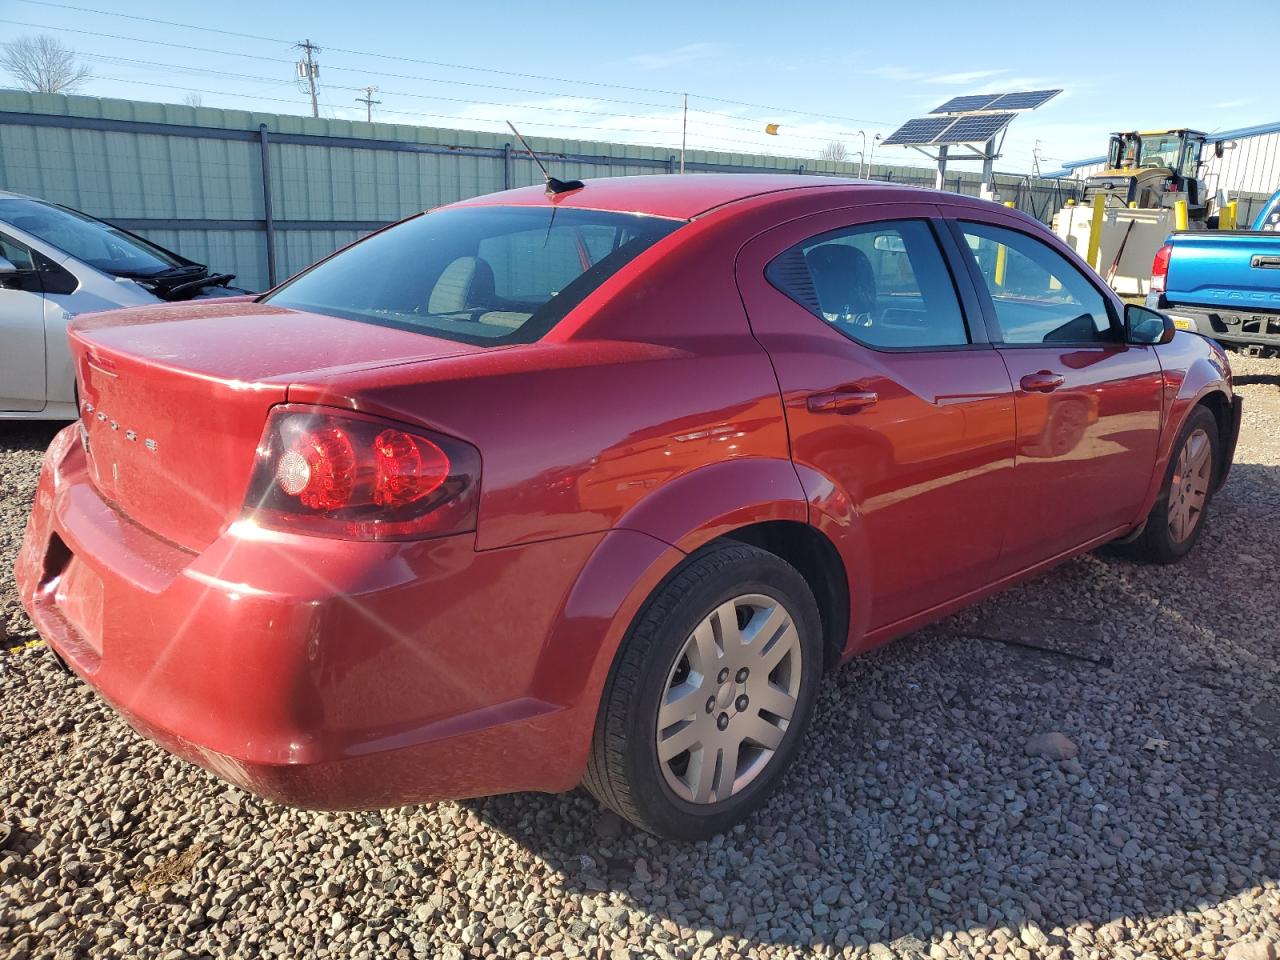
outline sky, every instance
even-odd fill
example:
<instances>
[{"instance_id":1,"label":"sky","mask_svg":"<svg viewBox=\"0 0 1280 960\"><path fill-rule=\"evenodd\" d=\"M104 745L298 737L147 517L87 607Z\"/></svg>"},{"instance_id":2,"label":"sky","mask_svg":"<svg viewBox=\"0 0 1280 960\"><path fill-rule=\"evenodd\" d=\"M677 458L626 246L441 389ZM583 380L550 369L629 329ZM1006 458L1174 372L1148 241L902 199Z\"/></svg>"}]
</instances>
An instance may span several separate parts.
<instances>
[{"instance_id":1,"label":"sky","mask_svg":"<svg viewBox=\"0 0 1280 960\"><path fill-rule=\"evenodd\" d=\"M1280 102L1265 93L1275 82L1265 42L1249 57L1249 37L1274 38L1280 25L1278 0L1215 0L1210 18L1203 3L1162 0L1158 28L1127 32L1123 4L1076 0L1065 6L1006 0L783 2L509 3L367 2L208 2L0 0L0 41L47 32L78 53L94 73L79 93L176 103L195 96L202 105L308 115L310 99L295 79L296 41L308 38L319 46L321 116L364 120L361 87L376 84L374 120L503 132L508 118L528 135L646 144L679 152L683 129L688 147L814 159L829 141L840 141L854 161L874 150L874 161L927 166L927 159L902 147L875 147L874 140L956 95L1050 88L1065 90L1040 109L1013 121L995 169L1020 173L1059 170L1062 162L1104 154L1109 131L1184 126L1215 131L1280 120ZM764 133L767 123L779 124L776 137Z\"/></svg>"}]
</instances>

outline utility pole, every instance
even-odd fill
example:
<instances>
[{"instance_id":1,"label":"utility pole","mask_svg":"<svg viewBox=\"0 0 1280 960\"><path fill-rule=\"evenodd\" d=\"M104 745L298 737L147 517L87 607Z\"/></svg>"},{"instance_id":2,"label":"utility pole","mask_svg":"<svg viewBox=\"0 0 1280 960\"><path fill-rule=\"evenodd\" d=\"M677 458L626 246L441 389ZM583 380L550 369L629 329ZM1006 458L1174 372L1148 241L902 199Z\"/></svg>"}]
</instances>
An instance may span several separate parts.
<instances>
[{"instance_id":1,"label":"utility pole","mask_svg":"<svg viewBox=\"0 0 1280 960\"><path fill-rule=\"evenodd\" d=\"M683 95L683 107L682 136L680 158L680 173L685 174L685 153L687 138L687 127L688 97L687 93Z\"/></svg>"},{"instance_id":2,"label":"utility pole","mask_svg":"<svg viewBox=\"0 0 1280 960\"><path fill-rule=\"evenodd\" d=\"M319 118L318 108L317 85L319 64L315 61L314 55L321 53L321 49L313 43L308 39L294 45L303 50L305 59L297 63L297 70L299 79L305 79L308 83L312 108L312 117Z\"/></svg>"},{"instance_id":3,"label":"utility pole","mask_svg":"<svg viewBox=\"0 0 1280 960\"><path fill-rule=\"evenodd\" d=\"M1041 175L1040 161L1041 145L1041 140L1037 139L1033 149L1033 168L1035 177L1039 178Z\"/></svg>"},{"instance_id":4,"label":"utility pole","mask_svg":"<svg viewBox=\"0 0 1280 960\"><path fill-rule=\"evenodd\" d=\"M372 105L379 104L383 101L372 99L373 94L378 91L378 86L369 85L364 88L365 97L355 98L357 102L365 103L367 110L367 122L372 122Z\"/></svg>"}]
</instances>

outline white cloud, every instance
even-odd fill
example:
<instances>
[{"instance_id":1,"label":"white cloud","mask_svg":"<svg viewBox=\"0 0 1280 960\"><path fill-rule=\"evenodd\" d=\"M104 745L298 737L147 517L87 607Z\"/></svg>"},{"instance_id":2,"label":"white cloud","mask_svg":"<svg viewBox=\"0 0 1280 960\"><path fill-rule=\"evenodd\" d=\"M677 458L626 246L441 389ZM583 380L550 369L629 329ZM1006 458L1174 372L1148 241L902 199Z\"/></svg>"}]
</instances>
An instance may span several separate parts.
<instances>
[{"instance_id":1,"label":"white cloud","mask_svg":"<svg viewBox=\"0 0 1280 960\"><path fill-rule=\"evenodd\" d=\"M1211 105L1214 109L1229 109L1241 107L1254 103L1256 98L1250 97L1245 97L1216 103Z\"/></svg>"},{"instance_id":2,"label":"white cloud","mask_svg":"<svg viewBox=\"0 0 1280 960\"><path fill-rule=\"evenodd\" d=\"M695 61L714 58L722 52L722 45L714 43L699 42L687 44L667 51L637 54L627 58L626 62L641 70L660 70Z\"/></svg>"},{"instance_id":3,"label":"white cloud","mask_svg":"<svg viewBox=\"0 0 1280 960\"><path fill-rule=\"evenodd\" d=\"M996 77L1010 72L1006 69L985 69L941 74L929 76L922 79L924 83L943 85L965 85L974 84L980 81Z\"/></svg>"}]
</instances>

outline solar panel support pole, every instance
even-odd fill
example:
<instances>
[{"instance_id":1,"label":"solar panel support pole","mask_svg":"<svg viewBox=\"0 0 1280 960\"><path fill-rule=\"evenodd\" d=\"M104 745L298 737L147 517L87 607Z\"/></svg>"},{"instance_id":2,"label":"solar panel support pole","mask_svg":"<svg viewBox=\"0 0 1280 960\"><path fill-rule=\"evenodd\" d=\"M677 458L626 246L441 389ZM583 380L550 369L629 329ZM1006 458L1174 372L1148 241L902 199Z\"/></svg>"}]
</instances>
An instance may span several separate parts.
<instances>
[{"instance_id":1,"label":"solar panel support pole","mask_svg":"<svg viewBox=\"0 0 1280 960\"><path fill-rule=\"evenodd\" d=\"M937 164L937 173L935 183L935 189L940 190L945 189L945 178L948 152L948 148L945 144L938 147Z\"/></svg>"},{"instance_id":2,"label":"solar panel support pole","mask_svg":"<svg viewBox=\"0 0 1280 960\"><path fill-rule=\"evenodd\" d=\"M982 185L989 187L994 194L993 171L993 165L996 152L996 143L994 137L986 143L982 158L983 159L982 174Z\"/></svg>"}]
</instances>

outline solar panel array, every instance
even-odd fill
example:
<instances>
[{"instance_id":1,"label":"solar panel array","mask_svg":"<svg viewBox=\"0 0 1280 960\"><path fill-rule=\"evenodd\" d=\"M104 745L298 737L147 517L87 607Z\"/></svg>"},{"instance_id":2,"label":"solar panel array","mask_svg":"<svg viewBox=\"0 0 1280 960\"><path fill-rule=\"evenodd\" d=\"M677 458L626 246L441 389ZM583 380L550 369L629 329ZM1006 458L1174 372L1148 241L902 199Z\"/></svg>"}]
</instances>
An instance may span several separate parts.
<instances>
[{"instance_id":1,"label":"solar panel array","mask_svg":"<svg viewBox=\"0 0 1280 960\"><path fill-rule=\"evenodd\" d=\"M960 114L985 111L1006 110L1028 110L1035 109L1062 92L1061 88L1051 90L1028 91L1000 94L988 94L957 96L931 111L930 114Z\"/></svg>"},{"instance_id":2,"label":"solar panel array","mask_svg":"<svg viewBox=\"0 0 1280 960\"><path fill-rule=\"evenodd\" d=\"M935 137L944 132L955 121L955 117L929 117L913 119L907 122L883 141L883 145L911 145L932 143Z\"/></svg>"},{"instance_id":3,"label":"solar panel array","mask_svg":"<svg viewBox=\"0 0 1280 960\"><path fill-rule=\"evenodd\" d=\"M932 111L929 117L911 119L882 142L886 145L921 146L987 142L1000 133L1017 115L1014 111L1031 110L1040 106L1060 93L1060 89L996 94L967 95L954 97Z\"/></svg>"},{"instance_id":4,"label":"solar panel array","mask_svg":"<svg viewBox=\"0 0 1280 960\"><path fill-rule=\"evenodd\" d=\"M914 146L986 142L996 135L1017 116L1013 113L999 113L917 118L909 121L883 141L884 145Z\"/></svg>"},{"instance_id":5,"label":"solar panel array","mask_svg":"<svg viewBox=\"0 0 1280 960\"><path fill-rule=\"evenodd\" d=\"M942 133L936 136L931 142L935 144L956 144L980 142L986 142L1003 130L1018 114L1011 113L961 115Z\"/></svg>"}]
</instances>

